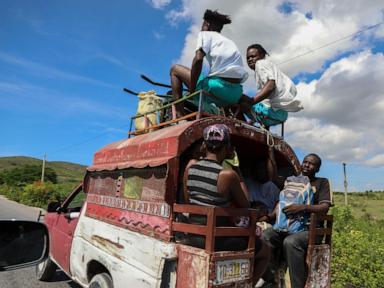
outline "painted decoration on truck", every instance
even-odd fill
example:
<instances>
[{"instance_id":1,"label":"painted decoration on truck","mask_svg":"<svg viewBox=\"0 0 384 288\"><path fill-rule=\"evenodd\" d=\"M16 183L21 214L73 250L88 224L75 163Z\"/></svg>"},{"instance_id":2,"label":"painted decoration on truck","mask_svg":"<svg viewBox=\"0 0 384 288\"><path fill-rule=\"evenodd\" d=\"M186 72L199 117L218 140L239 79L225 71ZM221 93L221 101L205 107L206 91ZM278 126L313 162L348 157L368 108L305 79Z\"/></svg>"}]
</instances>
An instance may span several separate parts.
<instances>
[{"instance_id":1,"label":"painted decoration on truck","mask_svg":"<svg viewBox=\"0 0 384 288\"><path fill-rule=\"evenodd\" d=\"M118 208L119 206L124 207L127 201L131 203L135 201L131 200L115 201L111 199L96 198L95 195L87 199L89 200L87 205L85 215L88 217L96 219L110 224L153 237L168 241L171 239L170 229L171 225L171 219L164 217L160 217L154 212L151 214L141 213L131 210ZM147 208L151 209L155 207L150 207L144 203L135 203L137 209L142 211ZM166 213L167 208L161 210L161 207L157 207L158 211L158 214L165 215L169 214L169 209ZM92 200L97 200L94 202L100 202L108 205L106 205L91 203Z\"/></svg>"},{"instance_id":2,"label":"painted decoration on truck","mask_svg":"<svg viewBox=\"0 0 384 288\"><path fill-rule=\"evenodd\" d=\"M163 165L158 167L148 167L140 169L133 168L110 171L96 171L88 173L87 178L88 188L86 193L91 194L110 196L153 202L160 202L164 201L166 186L167 165Z\"/></svg>"},{"instance_id":3,"label":"painted decoration on truck","mask_svg":"<svg viewBox=\"0 0 384 288\"><path fill-rule=\"evenodd\" d=\"M168 218L170 215L170 207L167 203L163 202L163 203L144 201L132 199L128 199L108 196L102 195L88 194L87 198L87 202L104 206L141 213L146 214L158 216L165 218Z\"/></svg>"},{"instance_id":4,"label":"painted decoration on truck","mask_svg":"<svg viewBox=\"0 0 384 288\"><path fill-rule=\"evenodd\" d=\"M137 199L138 201L141 197L141 196L143 188L143 179L137 176L133 176L125 179L123 194L124 197L132 199Z\"/></svg>"}]
</instances>

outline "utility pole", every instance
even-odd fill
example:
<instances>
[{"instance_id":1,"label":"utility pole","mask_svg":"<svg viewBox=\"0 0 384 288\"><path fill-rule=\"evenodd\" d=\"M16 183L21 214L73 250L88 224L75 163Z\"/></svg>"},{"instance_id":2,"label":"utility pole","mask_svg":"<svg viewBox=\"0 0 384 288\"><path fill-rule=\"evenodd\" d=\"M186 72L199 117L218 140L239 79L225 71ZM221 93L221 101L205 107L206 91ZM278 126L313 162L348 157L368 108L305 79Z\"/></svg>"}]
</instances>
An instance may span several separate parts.
<instances>
[{"instance_id":1,"label":"utility pole","mask_svg":"<svg viewBox=\"0 0 384 288\"><path fill-rule=\"evenodd\" d=\"M346 173L346 163L343 163L344 180L344 184L345 196L345 205L348 205L347 194L348 192L347 187L348 185Z\"/></svg>"},{"instance_id":2,"label":"utility pole","mask_svg":"<svg viewBox=\"0 0 384 288\"><path fill-rule=\"evenodd\" d=\"M42 167L41 178L41 183L44 183L45 170L46 154L45 152L43 159Z\"/></svg>"}]
</instances>

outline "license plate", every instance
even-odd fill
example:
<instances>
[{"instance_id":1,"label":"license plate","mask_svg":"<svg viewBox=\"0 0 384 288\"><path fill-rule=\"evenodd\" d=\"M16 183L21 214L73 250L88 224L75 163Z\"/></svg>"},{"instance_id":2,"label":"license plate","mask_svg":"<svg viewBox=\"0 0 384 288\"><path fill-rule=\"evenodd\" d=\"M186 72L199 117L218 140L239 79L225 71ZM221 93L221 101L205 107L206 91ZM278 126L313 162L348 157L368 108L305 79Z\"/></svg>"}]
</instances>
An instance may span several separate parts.
<instances>
[{"instance_id":1,"label":"license plate","mask_svg":"<svg viewBox=\"0 0 384 288\"><path fill-rule=\"evenodd\" d=\"M221 284L244 280L248 278L250 273L250 259L233 259L235 260L216 261L216 275L215 284Z\"/></svg>"}]
</instances>

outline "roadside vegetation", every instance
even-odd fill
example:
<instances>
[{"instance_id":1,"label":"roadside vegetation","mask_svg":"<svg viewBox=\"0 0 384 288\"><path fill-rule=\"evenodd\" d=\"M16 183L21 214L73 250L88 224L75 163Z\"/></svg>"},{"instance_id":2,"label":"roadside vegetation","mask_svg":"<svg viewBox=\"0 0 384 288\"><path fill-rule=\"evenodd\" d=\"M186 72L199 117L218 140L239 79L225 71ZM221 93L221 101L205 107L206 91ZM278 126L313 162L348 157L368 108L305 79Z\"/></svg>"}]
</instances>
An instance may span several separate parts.
<instances>
[{"instance_id":1,"label":"roadside vegetation","mask_svg":"<svg viewBox=\"0 0 384 288\"><path fill-rule=\"evenodd\" d=\"M46 208L48 203L52 201L56 201L64 199L82 180L85 170L84 166L72 163L64 162L46 162L44 183L41 183L41 175L42 165L41 160L28 157L4 157L0 159L0 195L4 195L9 199L28 205L42 208Z\"/></svg>"},{"instance_id":2,"label":"roadside vegetation","mask_svg":"<svg viewBox=\"0 0 384 288\"><path fill-rule=\"evenodd\" d=\"M347 288L362 287L369 288L384 287L384 191L367 191L363 193L348 193L348 206L344 205L344 195L340 193L334 193L334 206L331 211L335 218L333 231L332 270L332 287L339 288L349 287ZM12 200L28 205L46 208L48 203L52 201L63 200L77 185L81 181L86 167L77 164L62 162L49 162L45 174L45 182L41 184L41 160L25 157L5 157L0 159L0 194Z\"/></svg>"},{"instance_id":3,"label":"roadside vegetation","mask_svg":"<svg viewBox=\"0 0 384 288\"><path fill-rule=\"evenodd\" d=\"M331 209L335 219L334 223L332 245L332 259L331 263L332 277L332 287L339 288L350 287L348 288L361 287L370 288L383 287L384 279L384 219L383 206L377 206L377 202L384 202L384 192L378 193L371 192L365 193L354 194L349 197L351 204L347 206L338 203ZM360 205L355 205L352 203L360 203Z\"/></svg>"}]
</instances>

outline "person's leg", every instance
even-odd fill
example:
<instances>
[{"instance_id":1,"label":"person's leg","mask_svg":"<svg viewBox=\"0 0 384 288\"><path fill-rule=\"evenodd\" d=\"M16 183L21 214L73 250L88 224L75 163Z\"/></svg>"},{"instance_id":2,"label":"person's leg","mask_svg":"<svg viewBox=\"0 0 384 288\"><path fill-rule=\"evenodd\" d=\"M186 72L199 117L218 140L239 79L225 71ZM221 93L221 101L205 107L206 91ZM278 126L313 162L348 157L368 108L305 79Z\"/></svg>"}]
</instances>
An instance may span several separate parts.
<instances>
[{"instance_id":1,"label":"person's leg","mask_svg":"<svg viewBox=\"0 0 384 288\"><path fill-rule=\"evenodd\" d=\"M175 99L179 99L183 96L182 94L183 82L189 89L190 85L190 69L184 66L176 64L171 67L170 74L171 78L172 94ZM183 107L184 107L183 103L180 103L176 105L177 118L183 115Z\"/></svg>"},{"instance_id":2,"label":"person's leg","mask_svg":"<svg viewBox=\"0 0 384 288\"><path fill-rule=\"evenodd\" d=\"M308 241L308 231L305 231L293 234L286 237L283 242L283 248L287 262L289 270L290 276L291 286L295 288L300 288L304 287L306 280L307 275L307 271L305 261L305 257L307 249Z\"/></svg>"},{"instance_id":3,"label":"person's leg","mask_svg":"<svg viewBox=\"0 0 384 288\"><path fill-rule=\"evenodd\" d=\"M279 263L282 257L280 256L283 246L283 237L271 227L270 227L263 231L263 237L265 241L271 248L271 254L269 263L265 272L262 276L263 280L275 284L275 274L278 269L279 265Z\"/></svg>"},{"instance_id":4,"label":"person's leg","mask_svg":"<svg viewBox=\"0 0 384 288\"><path fill-rule=\"evenodd\" d=\"M270 107L267 106L262 103L257 103L253 108L256 113L256 117L258 122L261 123L267 127L268 127L280 124L286 121L289 113L283 110L276 110L276 111Z\"/></svg>"},{"instance_id":5,"label":"person's leg","mask_svg":"<svg viewBox=\"0 0 384 288\"><path fill-rule=\"evenodd\" d=\"M265 272L268 266L269 261L270 261L271 252L271 248L264 240L257 238L259 239L256 239L255 249L253 279L253 285L255 285Z\"/></svg>"}]
</instances>

